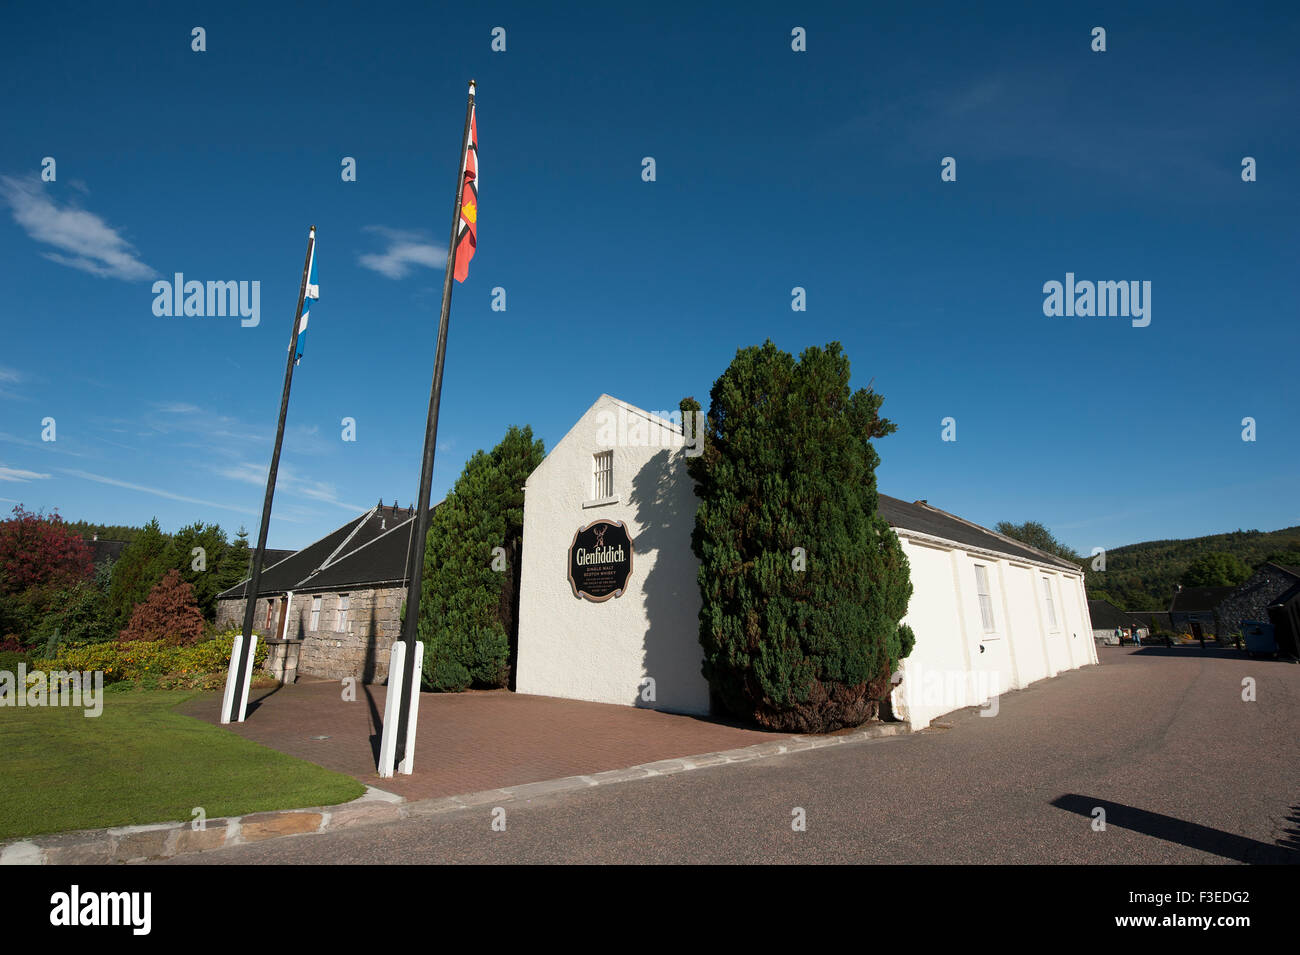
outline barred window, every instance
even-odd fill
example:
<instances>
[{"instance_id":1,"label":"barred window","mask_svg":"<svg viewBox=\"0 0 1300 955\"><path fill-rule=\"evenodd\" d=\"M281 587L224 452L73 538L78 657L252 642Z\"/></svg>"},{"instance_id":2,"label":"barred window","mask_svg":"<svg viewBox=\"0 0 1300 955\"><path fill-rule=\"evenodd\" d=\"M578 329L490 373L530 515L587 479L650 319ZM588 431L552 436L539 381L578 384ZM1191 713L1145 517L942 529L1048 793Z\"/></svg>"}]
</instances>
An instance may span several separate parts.
<instances>
[{"instance_id":1,"label":"barred window","mask_svg":"<svg viewBox=\"0 0 1300 955\"><path fill-rule=\"evenodd\" d=\"M606 451L595 454L593 460L593 489L592 496L593 500L602 500L613 496L612 451Z\"/></svg>"},{"instance_id":2,"label":"barred window","mask_svg":"<svg viewBox=\"0 0 1300 955\"><path fill-rule=\"evenodd\" d=\"M995 623L990 585L988 578L987 567L983 565L975 565L975 572L977 584L977 591L983 628L986 633L995 632Z\"/></svg>"},{"instance_id":3,"label":"barred window","mask_svg":"<svg viewBox=\"0 0 1300 955\"><path fill-rule=\"evenodd\" d=\"M1052 632L1057 632L1059 628L1050 581L1046 576L1041 578L1042 589L1046 607L1049 629Z\"/></svg>"}]
</instances>

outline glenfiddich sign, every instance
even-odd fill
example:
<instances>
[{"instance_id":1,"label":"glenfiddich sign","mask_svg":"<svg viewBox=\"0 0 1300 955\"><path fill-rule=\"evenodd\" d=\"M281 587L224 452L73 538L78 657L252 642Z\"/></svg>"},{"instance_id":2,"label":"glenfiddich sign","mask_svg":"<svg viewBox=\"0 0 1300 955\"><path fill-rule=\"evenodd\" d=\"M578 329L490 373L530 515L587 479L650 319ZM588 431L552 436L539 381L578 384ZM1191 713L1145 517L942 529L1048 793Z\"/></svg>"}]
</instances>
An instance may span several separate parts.
<instances>
[{"instance_id":1,"label":"glenfiddich sign","mask_svg":"<svg viewBox=\"0 0 1300 955\"><path fill-rule=\"evenodd\" d=\"M576 533L569 549L569 579L575 596L598 602L623 595L631 572L633 559L633 544L626 525L620 521L599 520L580 528Z\"/></svg>"}]
</instances>

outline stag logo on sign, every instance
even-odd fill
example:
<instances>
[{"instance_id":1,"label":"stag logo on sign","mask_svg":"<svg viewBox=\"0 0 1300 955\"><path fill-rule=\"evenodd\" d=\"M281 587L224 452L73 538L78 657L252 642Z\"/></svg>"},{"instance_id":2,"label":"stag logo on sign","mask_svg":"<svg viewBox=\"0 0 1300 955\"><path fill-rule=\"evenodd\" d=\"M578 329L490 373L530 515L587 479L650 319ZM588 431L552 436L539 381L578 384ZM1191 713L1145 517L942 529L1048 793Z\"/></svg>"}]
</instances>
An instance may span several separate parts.
<instances>
[{"instance_id":1,"label":"stag logo on sign","mask_svg":"<svg viewBox=\"0 0 1300 955\"><path fill-rule=\"evenodd\" d=\"M575 596L599 603L625 593L632 569L633 555L633 542L625 523L606 520L599 520L578 529L569 550L569 580Z\"/></svg>"},{"instance_id":2,"label":"stag logo on sign","mask_svg":"<svg viewBox=\"0 0 1300 955\"><path fill-rule=\"evenodd\" d=\"M152 895L149 891L117 892L82 892L75 883L68 892L56 892L50 898L51 906L50 925L58 927L97 926L130 926L133 934L139 936L148 935L151 930Z\"/></svg>"},{"instance_id":3,"label":"stag logo on sign","mask_svg":"<svg viewBox=\"0 0 1300 955\"><path fill-rule=\"evenodd\" d=\"M174 281L157 280L151 289L154 294L153 315L160 317L240 317L242 327L256 327L260 322L260 281L211 281L185 280L182 273L174 273Z\"/></svg>"}]
</instances>

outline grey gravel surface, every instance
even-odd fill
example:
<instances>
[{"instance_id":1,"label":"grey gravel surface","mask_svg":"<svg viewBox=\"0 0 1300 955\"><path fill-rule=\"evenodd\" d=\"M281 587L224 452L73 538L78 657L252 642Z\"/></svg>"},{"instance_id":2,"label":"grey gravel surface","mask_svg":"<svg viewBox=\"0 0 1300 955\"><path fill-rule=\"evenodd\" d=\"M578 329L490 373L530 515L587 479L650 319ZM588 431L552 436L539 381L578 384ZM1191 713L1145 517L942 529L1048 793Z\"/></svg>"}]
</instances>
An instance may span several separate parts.
<instances>
[{"instance_id":1,"label":"grey gravel surface","mask_svg":"<svg viewBox=\"0 0 1300 955\"><path fill-rule=\"evenodd\" d=\"M1297 862L1300 854L1300 665L1183 650L1102 648L1101 663L1003 696L993 718L966 709L944 719L952 728L825 748L511 803L505 807L505 832L493 831L493 806L484 806L363 829L294 837L178 858L169 864L526 863L1186 863ZM1243 678L1254 678L1256 702L1242 702ZM792 829L795 808L805 811L806 832ZM1105 811L1105 831L1095 829L1095 809Z\"/></svg>"}]
</instances>

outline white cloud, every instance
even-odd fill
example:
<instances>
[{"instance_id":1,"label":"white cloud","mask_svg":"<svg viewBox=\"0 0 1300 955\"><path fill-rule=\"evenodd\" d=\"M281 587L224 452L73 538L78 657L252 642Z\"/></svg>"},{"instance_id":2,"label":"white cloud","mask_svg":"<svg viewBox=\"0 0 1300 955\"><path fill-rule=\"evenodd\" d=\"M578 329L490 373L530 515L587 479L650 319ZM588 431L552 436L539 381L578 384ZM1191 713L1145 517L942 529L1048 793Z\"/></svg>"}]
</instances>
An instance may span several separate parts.
<instances>
[{"instance_id":1,"label":"white cloud","mask_svg":"<svg viewBox=\"0 0 1300 955\"><path fill-rule=\"evenodd\" d=\"M381 254L369 253L360 256L359 264L382 274L391 279L403 279L414 266L438 268L446 265L447 249L433 243L426 234L418 232L392 229L381 226L366 226L363 231L376 233L384 238L388 244L387 249Z\"/></svg>"},{"instance_id":2,"label":"white cloud","mask_svg":"<svg viewBox=\"0 0 1300 955\"><path fill-rule=\"evenodd\" d=\"M277 490L301 497L323 502L356 513L366 511L366 507L348 503L339 499L336 487L332 483L316 481L302 477L287 467L281 466L277 472ZM217 473L226 478L259 487L265 487L267 476L267 467L245 461L217 469Z\"/></svg>"},{"instance_id":3,"label":"white cloud","mask_svg":"<svg viewBox=\"0 0 1300 955\"><path fill-rule=\"evenodd\" d=\"M50 474L31 471L0 466L0 481L21 482L26 482L37 479L46 479L50 478Z\"/></svg>"},{"instance_id":4,"label":"white cloud","mask_svg":"<svg viewBox=\"0 0 1300 955\"><path fill-rule=\"evenodd\" d=\"M71 205L61 206L50 197L38 182L0 176L0 192L11 208L14 220L37 242L54 247L60 252L43 252L46 258L97 276L133 280L148 279L157 273L139 260L137 250L99 216Z\"/></svg>"},{"instance_id":5,"label":"white cloud","mask_svg":"<svg viewBox=\"0 0 1300 955\"><path fill-rule=\"evenodd\" d=\"M88 472L70 469L58 469L63 473L86 480L108 485L150 494L168 499L210 507L214 507L259 517L260 512L245 508L196 498Z\"/></svg>"},{"instance_id":6,"label":"white cloud","mask_svg":"<svg viewBox=\"0 0 1300 955\"><path fill-rule=\"evenodd\" d=\"M12 369L0 366L0 382L5 382L16 383L22 380L20 373Z\"/></svg>"}]
</instances>

